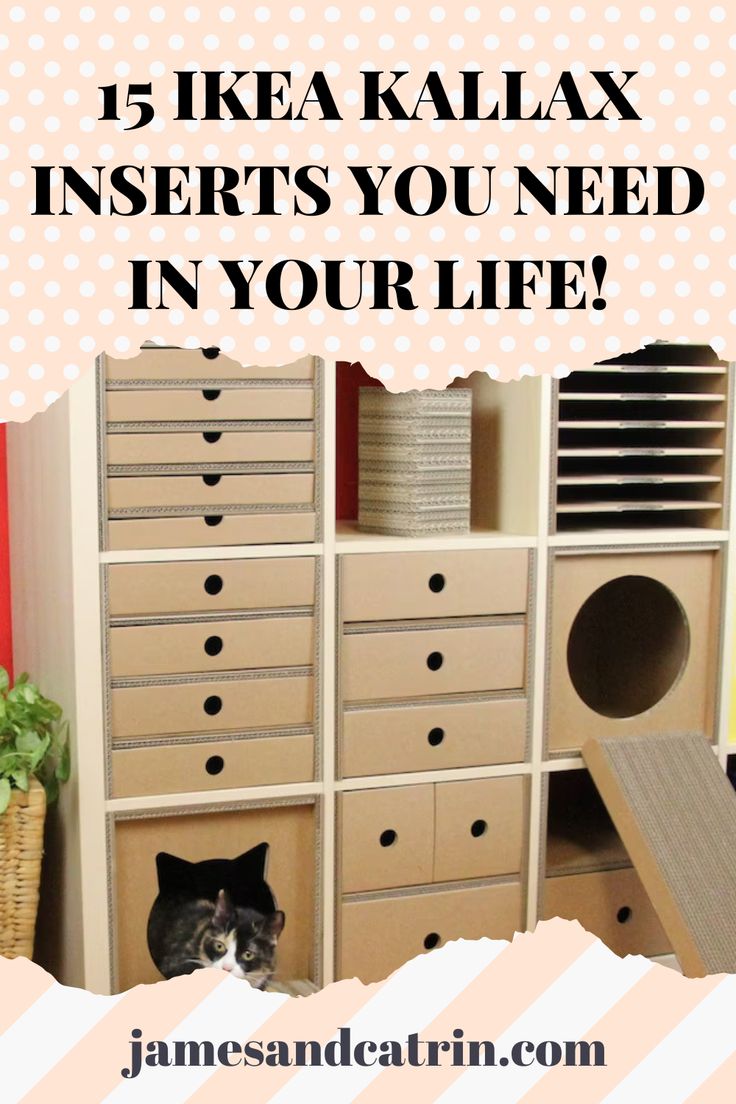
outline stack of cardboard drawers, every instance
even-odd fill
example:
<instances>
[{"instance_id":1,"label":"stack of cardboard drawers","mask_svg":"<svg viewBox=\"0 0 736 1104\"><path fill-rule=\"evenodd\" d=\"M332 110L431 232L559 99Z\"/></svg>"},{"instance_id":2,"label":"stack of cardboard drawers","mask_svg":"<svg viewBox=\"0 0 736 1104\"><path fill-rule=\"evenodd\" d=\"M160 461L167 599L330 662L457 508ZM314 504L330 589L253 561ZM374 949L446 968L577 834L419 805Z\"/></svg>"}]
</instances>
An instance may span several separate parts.
<instances>
[{"instance_id":1,"label":"stack of cardboard drawers","mask_svg":"<svg viewBox=\"0 0 736 1104\"><path fill-rule=\"evenodd\" d=\"M340 592L342 633L339 680L342 708L340 759L343 777L384 775L523 761L526 733L528 552L524 549L343 555ZM338 835L341 906L338 926L339 976L383 977L407 958L455 937L510 936L523 925L521 877L527 818L525 778L510 774L500 777L394 786L380 784L341 793Z\"/></svg>"},{"instance_id":2,"label":"stack of cardboard drawers","mask_svg":"<svg viewBox=\"0 0 736 1104\"><path fill-rule=\"evenodd\" d=\"M312 357L276 368L244 367L212 350L149 349L133 361L105 360L100 395L101 443L106 456L106 476L101 482L103 527L112 550L171 548L170 561L113 563L104 568L109 796L120 797L307 781L315 778L317 557L195 560L191 550L200 546L314 540L316 520L315 475L315 363Z\"/></svg>"},{"instance_id":3,"label":"stack of cardboard drawers","mask_svg":"<svg viewBox=\"0 0 736 1104\"><path fill-rule=\"evenodd\" d=\"M149 349L134 360L105 359L105 387L101 394L101 419L106 431L101 437L109 476L102 490L101 517L107 519L102 545L113 550L142 548L187 547L315 541L317 521L315 482L316 433L315 361L311 356L281 367L245 367L213 350Z\"/></svg>"}]
</instances>

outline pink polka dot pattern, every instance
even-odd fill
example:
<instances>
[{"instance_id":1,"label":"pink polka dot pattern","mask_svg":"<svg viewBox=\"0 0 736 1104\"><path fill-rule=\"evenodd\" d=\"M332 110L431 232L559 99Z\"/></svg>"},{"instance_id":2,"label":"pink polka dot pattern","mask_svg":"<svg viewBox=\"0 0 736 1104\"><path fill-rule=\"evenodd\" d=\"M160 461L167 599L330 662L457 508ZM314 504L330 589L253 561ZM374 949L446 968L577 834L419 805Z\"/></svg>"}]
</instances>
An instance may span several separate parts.
<instances>
[{"instance_id":1,"label":"pink polka dot pattern","mask_svg":"<svg viewBox=\"0 0 736 1104\"><path fill-rule=\"evenodd\" d=\"M733 184L736 38L724 5L506 4L327 3L323 0L248 6L150 3L54 5L29 0L7 6L0 18L0 92L5 124L0 153L0 418L25 420L54 401L103 351L133 356L144 339L185 346L216 345L242 361L284 362L306 351L361 362L392 389L445 385L449 378L481 369L501 379L567 371L657 338L710 342L722 355L734 354L736 267ZM330 211L319 217L290 213L296 191L282 182L278 189L285 215L260 214L255 177L238 189L243 216L95 215L80 205L73 216L33 216L34 165L72 165L94 182L90 167L124 165L259 166L329 165ZM561 104L555 121L432 121L426 104L423 121L361 121L361 70L409 69L396 91L411 108L429 69L438 69L459 116L460 70L481 70L480 114L486 114L503 90L502 70L525 70L523 109L550 98L561 69L573 72L590 111L606 101L589 70L639 71L627 88L641 120L569 121ZM291 70L293 103L300 104L314 69L323 70L344 120L324 122L313 107L309 121L177 121L174 70ZM278 310L266 295L263 275L273 262L288 257L306 260L321 272L322 260L399 258L412 264L415 311L372 309L372 271L366 265L362 303L342 313L327 306L321 289L307 310ZM583 259L588 267L586 310L549 309L549 270L543 271L527 309L435 310L438 258L455 259L455 304L480 293L480 259ZM705 201L688 217L657 216L654 179L643 188L651 212L622 218L609 215L612 166L693 166L706 181ZM454 166L476 166L472 196L483 196L484 166L494 166L492 209L478 218L458 214L450 200L431 217L407 214L396 201L392 187L398 170L413 164L436 166L452 181ZM551 216L527 194L521 216L515 167L527 165L552 185L550 166L558 165L563 196L565 166L603 166L604 215ZM172 259L190 277L189 260L199 259L200 305L193 311L169 292L170 309L131 309L131 258ZM138 83L153 82L154 123L138 130L101 120L99 85ZM232 309L232 290L217 259L263 259L262 270L253 277L252 310ZM380 215L360 217L361 193L348 167L391 165ZM607 309L594 311L590 259L598 253L609 261L601 289ZM287 299L300 291L295 269L282 283ZM502 307L508 293L508 274L499 267L498 300ZM354 269L344 284L345 302L358 295ZM243 103L253 109L254 84L242 79ZM196 213L196 173L188 191Z\"/></svg>"}]
</instances>

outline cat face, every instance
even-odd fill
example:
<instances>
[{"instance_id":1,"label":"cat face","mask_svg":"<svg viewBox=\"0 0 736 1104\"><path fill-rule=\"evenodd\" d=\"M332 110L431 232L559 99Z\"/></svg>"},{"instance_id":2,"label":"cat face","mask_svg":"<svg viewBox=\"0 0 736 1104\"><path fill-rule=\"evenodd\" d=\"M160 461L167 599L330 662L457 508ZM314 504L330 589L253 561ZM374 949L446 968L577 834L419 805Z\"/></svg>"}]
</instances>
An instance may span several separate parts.
<instances>
[{"instance_id":1,"label":"cat face","mask_svg":"<svg viewBox=\"0 0 736 1104\"><path fill-rule=\"evenodd\" d=\"M201 945L201 957L204 966L228 972L234 977L248 981L254 988L262 988L274 973L276 962L276 945L284 925L284 913L280 911L265 916L251 909L234 907L225 891L221 890L218 895L211 921L203 933Z\"/></svg>"}]
</instances>

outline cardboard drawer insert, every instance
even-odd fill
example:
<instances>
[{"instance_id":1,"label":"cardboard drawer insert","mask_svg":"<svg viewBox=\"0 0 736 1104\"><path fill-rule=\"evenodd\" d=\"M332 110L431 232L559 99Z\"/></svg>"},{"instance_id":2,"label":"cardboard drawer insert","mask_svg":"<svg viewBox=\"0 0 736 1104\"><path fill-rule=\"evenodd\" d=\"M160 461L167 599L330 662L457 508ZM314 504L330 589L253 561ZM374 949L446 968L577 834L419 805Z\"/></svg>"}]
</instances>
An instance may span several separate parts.
<instances>
[{"instance_id":1,"label":"cardboard drawer insert","mask_svg":"<svg viewBox=\"0 0 736 1104\"><path fill-rule=\"evenodd\" d=\"M412 786L348 792L341 796L341 842L342 888L344 893L425 883L432 881L434 828L434 787L430 785Z\"/></svg>"},{"instance_id":2,"label":"cardboard drawer insert","mask_svg":"<svg viewBox=\"0 0 736 1104\"><path fill-rule=\"evenodd\" d=\"M513 623L457 628L416 629L345 634L342 643L342 681L344 700L349 701L394 699L442 694L482 692L523 688L525 681L526 653L526 630L524 625Z\"/></svg>"},{"instance_id":3,"label":"cardboard drawer insert","mask_svg":"<svg viewBox=\"0 0 736 1104\"><path fill-rule=\"evenodd\" d=\"M204 510L226 505L281 504L308 503L314 500L314 476L310 474L287 474L221 475L214 473L200 476L132 476L107 479L107 502L109 511L144 509L183 506L200 507Z\"/></svg>"},{"instance_id":4,"label":"cardboard drawer insert","mask_svg":"<svg viewBox=\"0 0 736 1104\"><path fill-rule=\"evenodd\" d=\"M113 739L130 739L201 732L238 731L311 725L313 717L314 680L310 674L298 674L222 680L181 682L141 686L112 688L111 694L112 726Z\"/></svg>"},{"instance_id":5,"label":"cardboard drawer insert","mask_svg":"<svg viewBox=\"0 0 736 1104\"><path fill-rule=\"evenodd\" d=\"M486 937L509 940L523 927L521 886L518 881L487 886L387 896L370 900L352 900L343 902L340 911L340 930L338 964L338 977L342 979L356 976L366 983L382 980L408 960L449 941L462 938L475 939Z\"/></svg>"},{"instance_id":6,"label":"cardboard drawer insert","mask_svg":"<svg viewBox=\"0 0 736 1104\"><path fill-rule=\"evenodd\" d=\"M244 431L118 433L107 433L106 450L108 467L138 467L168 465L207 466L231 464L291 462L313 462L315 455L314 432L302 430L252 430Z\"/></svg>"},{"instance_id":7,"label":"cardboard drawer insert","mask_svg":"<svg viewBox=\"0 0 736 1104\"><path fill-rule=\"evenodd\" d=\"M631 868L617 870L552 877L545 879L543 918L548 919L556 917L579 921L585 929L599 937L612 950L619 955L638 954L649 956L669 953L671 947L660 922L635 870Z\"/></svg>"},{"instance_id":8,"label":"cardboard drawer insert","mask_svg":"<svg viewBox=\"0 0 736 1104\"><path fill-rule=\"evenodd\" d=\"M520 873L526 821L525 778L516 776L436 784L435 789L435 839L434 882L445 882Z\"/></svg>"},{"instance_id":9,"label":"cardboard drawer insert","mask_svg":"<svg viewBox=\"0 0 736 1104\"><path fill-rule=\"evenodd\" d=\"M525 549L479 550L347 555L342 558L342 614L346 622L524 613L527 609L528 553Z\"/></svg>"},{"instance_id":10,"label":"cardboard drawer insert","mask_svg":"<svg viewBox=\"0 0 736 1104\"><path fill-rule=\"evenodd\" d=\"M314 393L311 387L268 387L246 386L239 388L169 388L136 390L130 389L108 391L106 395L106 414L108 422L132 423L141 422L173 422L235 420L311 420L314 415Z\"/></svg>"},{"instance_id":11,"label":"cardboard drawer insert","mask_svg":"<svg viewBox=\"0 0 736 1104\"><path fill-rule=\"evenodd\" d=\"M110 630L110 672L113 678L123 678L218 671L309 666L314 662L315 646L313 617L250 618L239 620L115 627Z\"/></svg>"},{"instance_id":12,"label":"cardboard drawer insert","mask_svg":"<svg viewBox=\"0 0 736 1104\"><path fill-rule=\"evenodd\" d=\"M281 909L286 913L286 923L278 948L278 978L313 978L315 951L315 862L316 812L314 804L304 803L208 810L184 814L124 817L115 820L113 841L115 872L114 903L116 922L117 987L122 990L161 979L151 959L146 940L147 918L157 894L155 855L163 850L193 863L216 858L232 859L264 841L270 845L266 877Z\"/></svg>"},{"instance_id":13,"label":"cardboard drawer insert","mask_svg":"<svg viewBox=\"0 0 736 1104\"><path fill-rule=\"evenodd\" d=\"M182 613L309 607L315 603L316 561L310 557L268 559L226 560L109 565L108 570L108 612L111 617L128 617Z\"/></svg>"},{"instance_id":14,"label":"cardboard drawer insert","mask_svg":"<svg viewBox=\"0 0 736 1104\"><path fill-rule=\"evenodd\" d=\"M162 347L142 350L135 358L119 359L105 356L105 376L108 381L136 381L205 380L209 379L234 380L313 380L315 373L315 359L307 355L291 363L275 366L243 365L214 349L187 349Z\"/></svg>"},{"instance_id":15,"label":"cardboard drawer insert","mask_svg":"<svg viewBox=\"0 0 736 1104\"><path fill-rule=\"evenodd\" d=\"M142 796L310 781L314 778L314 736L304 735L261 737L117 749L112 752L112 797Z\"/></svg>"},{"instance_id":16,"label":"cardboard drawer insert","mask_svg":"<svg viewBox=\"0 0 736 1104\"><path fill-rule=\"evenodd\" d=\"M292 512L287 511L241 514L212 514L177 517L113 520L108 522L108 545L111 550L220 546L249 544L292 543L307 543L315 541L316 515L311 511Z\"/></svg>"},{"instance_id":17,"label":"cardboard drawer insert","mask_svg":"<svg viewBox=\"0 0 736 1104\"><path fill-rule=\"evenodd\" d=\"M343 714L341 766L343 777L477 766L522 761L525 751L527 716L527 701L522 697L484 701L446 702L390 707L349 709Z\"/></svg>"}]
</instances>

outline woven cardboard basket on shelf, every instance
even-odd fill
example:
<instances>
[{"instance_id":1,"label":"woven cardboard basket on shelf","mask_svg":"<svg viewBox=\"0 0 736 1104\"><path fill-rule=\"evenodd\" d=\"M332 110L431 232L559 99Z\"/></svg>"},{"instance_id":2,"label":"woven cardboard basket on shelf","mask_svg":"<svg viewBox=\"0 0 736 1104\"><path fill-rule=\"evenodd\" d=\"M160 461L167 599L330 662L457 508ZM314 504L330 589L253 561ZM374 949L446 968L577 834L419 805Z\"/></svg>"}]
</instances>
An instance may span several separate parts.
<instances>
[{"instance_id":1,"label":"woven cardboard basket on shelf","mask_svg":"<svg viewBox=\"0 0 736 1104\"><path fill-rule=\"evenodd\" d=\"M32 779L28 793L14 790L8 808L0 817L0 955L9 958L32 957L37 910L38 906L46 806L46 794L40 783Z\"/></svg>"}]
</instances>

